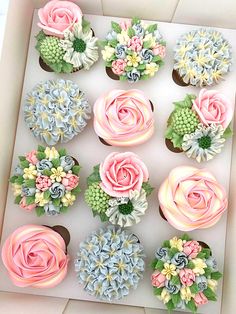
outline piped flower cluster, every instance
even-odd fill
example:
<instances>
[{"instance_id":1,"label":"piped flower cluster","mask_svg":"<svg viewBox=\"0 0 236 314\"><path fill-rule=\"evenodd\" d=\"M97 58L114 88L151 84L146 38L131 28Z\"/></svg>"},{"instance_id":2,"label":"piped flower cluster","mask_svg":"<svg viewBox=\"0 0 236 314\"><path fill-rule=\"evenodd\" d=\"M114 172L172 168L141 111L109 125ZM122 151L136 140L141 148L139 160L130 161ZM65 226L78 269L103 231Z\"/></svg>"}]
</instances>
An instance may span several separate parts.
<instances>
[{"instance_id":1,"label":"piped flower cluster","mask_svg":"<svg viewBox=\"0 0 236 314\"><path fill-rule=\"evenodd\" d=\"M174 52L175 52L174 59L175 60L174 67L182 78L185 83L197 86L209 86L219 82L228 71L229 73L232 62L232 56L231 47L226 39L222 35L220 32L210 29L198 29L187 33L181 36L176 45Z\"/></svg>"},{"instance_id":2,"label":"piped flower cluster","mask_svg":"<svg viewBox=\"0 0 236 314\"><path fill-rule=\"evenodd\" d=\"M175 237L170 240L164 242L162 246L156 251L155 258L152 263L153 272L151 278L154 294L164 303L169 311L176 309L183 310L189 310L196 313L199 306L203 305L211 301L217 301L216 291L218 280L223 276L218 270L216 261L212 254L210 249L202 246L198 241L193 240L186 234L179 238Z\"/></svg>"},{"instance_id":3,"label":"piped flower cluster","mask_svg":"<svg viewBox=\"0 0 236 314\"><path fill-rule=\"evenodd\" d=\"M170 140L175 148L179 148L186 153L187 157L195 159L199 162L212 160L216 154L220 153L224 145L225 140L232 135L232 131L230 125L233 115L233 104L225 95L217 91L202 89L197 97L194 95L187 95L183 101L174 102L175 108L168 119L165 137Z\"/></svg>"},{"instance_id":4,"label":"piped flower cluster","mask_svg":"<svg viewBox=\"0 0 236 314\"><path fill-rule=\"evenodd\" d=\"M102 222L103 221L108 221L113 224L123 227L128 227L140 222L140 217L145 214L145 212L148 207L147 196L150 195L153 189L149 183L149 174L146 166L136 154L130 152L120 153L114 152L107 156L104 162L94 167L93 172L88 178L87 181L88 188L85 192L85 200L89 207L92 209L94 216L99 215Z\"/></svg>"},{"instance_id":5,"label":"piped flower cluster","mask_svg":"<svg viewBox=\"0 0 236 314\"><path fill-rule=\"evenodd\" d=\"M79 175L80 167L73 157L67 154L66 149L61 149L57 151L54 147L50 148L48 147L38 146L38 149L30 152L23 156L19 156L20 162L15 169L14 174L10 179L13 188L15 199L15 203L20 205L21 208L30 211L35 209L38 216L44 215L53 216L67 211L69 206L73 205L77 196L80 192L79 183Z\"/></svg>"},{"instance_id":6,"label":"piped flower cluster","mask_svg":"<svg viewBox=\"0 0 236 314\"><path fill-rule=\"evenodd\" d=\"M121 229L117 229L113 226L109 226L109 227L93 232L85 241L80 244L80 248L75 261L75 269L79 282L84 285L84 290L93 296L101 300L111 301L121 299L129 294L130 289L136 289L140 279L142 278L145 266L143 248L136 236Z\"/></svg>"},{"instance_id":7,"label":"piped flower cluster","mask_svg":"<svg viewBox=\"0 0 236 314\"><path fill-rule=\"evenodd\" d=\"M165 44L159 31L157 24L147 24L136 18L131 19L133 20L127 20L120 23L112 22L112 30L106 35L106 40L102 42L103 49L102 52L102 56L105 62L106 67L111 68L112 72L119 77L119 79L123 81L136 82L140 80L145 80L155 75L155 74L164 63L163 61L166 51Z\"/></svg>"},{"instance_id":8,"label":"piped flower cluster","mask_svg":"<svg viewBox=\"0 0 236 314\"><path fill-rule=\"evenodd\" d=\"M39 21L38 26L42 29L36 37L37 41L36 47L42 59L54 72L63 73L70 73L82 69L88 70L99 58L98 52L97 39L94 35L89 22L85 20L79 7L74 3L70 1L66 1L52 0L38 11Z\"/></svg>"}]
</instances>

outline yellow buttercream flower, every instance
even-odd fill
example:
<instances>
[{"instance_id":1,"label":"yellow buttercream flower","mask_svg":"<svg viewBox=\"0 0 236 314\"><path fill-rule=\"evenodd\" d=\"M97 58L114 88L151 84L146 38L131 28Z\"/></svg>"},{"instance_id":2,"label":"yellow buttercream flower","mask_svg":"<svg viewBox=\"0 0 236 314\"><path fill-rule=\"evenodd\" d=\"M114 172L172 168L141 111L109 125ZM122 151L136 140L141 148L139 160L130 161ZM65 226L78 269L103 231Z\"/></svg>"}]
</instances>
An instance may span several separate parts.
<instances>
[{"instance_id":1,"label":"yellow buttercream flower","mask_svg":"<svg viewBox=\"0 0 236 314\"><path fill-rule=\"evenodd\" d=\"M215 292L217 288L218 284L218 282L216 280L212 279L208 279L207 284L208 282L208 287L214 291Z\"/></svg>"},{"instance_id":2,"label":"yellow buttercream flower","mask_svg":"<svg viewBox=\"0 0 236 314\"><path fill-rule=\"evenodd\" d=\"M146 35L143 40L144 42L148 42L146 41L150 42L150 43L149 47L152 48L154 48L156 45L157 44L156 39L153 35L149 33L149 34Z\"/></svg>"},{"instance_id":3,"label":"yellow buttercream flower","mask_svg":"<svg viewBox=\"0 0 236 314\"><path fill-rule=\"evenodd\" d=\"M192 297L196 296L195 295L191 293L191 291L189 287L188 286L186 287L182 287L180 290L181 299L186 301L190 301Z\"/></svg>"},{"instance_id":4,"label":"yellow buttercream flower","mask_svg":"<svg viewBox=\"0 0 236 314\"><path fill-rule=\"evenodd\" d=\"M171 298L171 297L169 293L166 288L163 288L163 289L160 296L159 297L160 300L165 304L169 302Z\"/></svg>"},{"instance_id":5,"label":"yellow buttercream flower","mask_svg":"<svg viewBox=\"0 0 236 314\"><path fill-rule=\"evenodd\" d=\"M182 239L178 239L176 236L174 237L170 240L170 244L171 248L176 248L180 251L183 251L183 243Z\"/></svg>"},{"instance_id":6,"label":"yellow buttercream flower","mask_svg":"<svg viewBox=\"0 0 236 314\"><path fill-rule=\"evenodd\" d=\"M37 175L37 171L35 166L34 165L30 165L32 166L29 166L29 168L26 168L22 171L24 171L23 178L26 179L35 179L36 175Z\"/></svg>"},{"instance_id":7,"label":"yellow buttercream flower","mask_svg":"<svg viewBox=\"0 0 236 314\"><path fill-rule=\"evenodd\" d=\"M63 167L60 166L56 168L52 168L51 171L52 173L50 177L52 180L56 180L57 182L61 182L63 177L67 176L65 175L67 174L63 171Z\"/></svg>"},{"instance_id":8,"label":"yellow buttercream flower","mask_svg":"<svg viewBox=\"0 0 236 314\"><path fill-rule=\"evenodd\" d=\"M68 207L69 206L73 205L74 202L76 198L75 195L71 194L71 192L67 192L62 198L61 200L64 206Z\"/></svg>"},{"instance_id":9,"label":"yellow buttercream flower","mask_svg":"<svg viewBox=\"0 0 236 314\"><path fill-rule=\"evenodd\" d=\"M144 74L149 75L152 77L153 77L158 70L159 69L159 65L155 64L157 63L151 62L150 64L146 64L146 68L144 72Z\"/></svg>"},{"instance_id":10,"label":"yellow buttercream flower","mask_svg":"<svg viewBox=\"0 0 236 314\"><path fill-rule=\"evenodd\" d=\"M44 192L40 193L41 192L37 192L35 195L35 203L38 204L38 205L43 207L45 205L50 201L46 199L44 197Z\"/></svg>"},{"instance_id":11,"label":"yellow buttercream flower","mask_svg":"<svg viewBox=\"0 0 236 314\"><path fill-rule=\"evenodd\" d=\"M160 272L164 275L165 275L168 280L172 279L171 278L171 276L176 276L177 274L176 270L176 266L174 264L164 263L164 269Z\"/></svg>"},{"instance_id":12,"label":"yellow buttercream flower","mask_svg":"<svg viewBox=\"0 0 236 314\"><path fill-rule=\"evenodd\" d=\"M141 57L135 52L131 55L128 55L127 58L128 61L127 64L129 66L137 67L138 66L140 61L141 61Z\"/></svg>"},{"instance_id":13,"label":"yellow buttercream flower","mask_svg":"<svg viewBox=\"0 0 236 314\"><path fill-rule=\"evenodd\" d=\"M194 263L195 267L194 266L193 271L196 275L197 274L203 275L205 273L204 268L207 268L207 266L205 262L201 259L200 258L196 258L191 261Z\"/></svg>"},{"instance_id":14,"label":"yellow buttercream flower","mask_svg":"<svg viewBox=\"0 0 236 314\"><path fill-rule=\"evenodd\" d=\"M13 193L15 197L21 195L22 189L21 185L17 185L19 184L14 183L12 186Z\"/></svg>"},{"instance_id":15,"label":"yellow buttercream flower","mask_svg":"<svg viewBox=\"0 0 236 314\"><path fill-rule=\"evenodd\" d=\"M103 59L103 60L108 61L109 61L115 52L115 49L114 48L109 46L105 46L103 50L101 51Z\"/></svg>"},{"instance_id":16,"label":"yellow buttercream flower","mask_svg":"<svg viewBox=\"0 0 236 314\"><path fill-rule=\"evenodd\" d=\"M122 30L121 33L120 32L117 36L117 40L120 44L125 45L127 45L130 39L126 30Z\"/></svg>"},{"instance_id":17,"label":"yellow buttercream flower","mask_svg":"<svg viewBox=\"0 0 236 314\"><path fill-rule=\"evenodd\" d=\"M46 154L46 158L48 158L50 160L59 158L59 154L57 150L56 151L55 147L52 147L51 149L48 147L47 147L44 152Z\"/></svg>"}]
</instances>

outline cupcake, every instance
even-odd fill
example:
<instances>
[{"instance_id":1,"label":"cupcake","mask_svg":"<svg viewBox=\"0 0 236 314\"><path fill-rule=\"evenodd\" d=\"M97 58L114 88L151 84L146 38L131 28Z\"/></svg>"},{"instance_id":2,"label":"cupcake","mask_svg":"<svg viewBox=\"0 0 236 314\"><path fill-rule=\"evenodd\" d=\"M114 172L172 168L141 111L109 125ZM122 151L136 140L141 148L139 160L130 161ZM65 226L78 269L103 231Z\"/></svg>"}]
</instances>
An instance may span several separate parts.
<instances>
[{"instance_id":1,"label":"cupcake","mask_svg":"<svg viewBox=\"0 0 236 314\"><path fill-rule=\"evenodd\" d=\"M210 90L202 89L197 97L194 95L187 95L184 100L173 103L175 107L168 120L167 125L167 129L165 135L167 147L173 151L184 152L188 158L192 158L199 162L203 162L211 160L222 151L226 139L232 136L233 133L230 126L233 116L233 103L222 93L215 90Z\"/></svg>"},{"instance_id":2,"label":"cupcake","mask_svg":"<svg viewBox=\"0 0 236 314\"><path fill-rule=\"evenodd\" d=\"M41 30L36 37L37 43L36 48L40 56L40 65L47 71L59 73L69 73L77 71L81 69L89 70L92 65L97 61L99 57L98 52L97 39L94 35L89 22L85 20L78 5L70 1L51 0L43 8L39 9L38 14L39 20L38 25Z\"/></svg>"},{"instance_id":3,"label":"cupcake","mask_svg":"<svg viewBox=\"0 0 236 314\"><path fill-rule=\"evenodd\" d=\"M107 156L103 162L93 168L93 172L87 179L87 188L85 192L85 201L92 210L94 216L100 216L101 221L108 221L112 224L122 227L129 227L140 222L141 218L140 217L144 215L148 207L147 196L150 195L153 189L149 183L149 175L147 167L137 155L131 152L120 153L114 152Z\"/></svg>"},{"instance_id":4,"label":"cupcake","mask_svg":"<svg viewBox=\"0 0 236 314\"><path fill-rule=\"evenodd\" d=\"M14 175L10 178L15 198L15 203L18 204L23 209L30 212L35 210L38 216L44 215L53 216L67 211L70 206L72 206L80 192L79 183L79 176L80 166L74 158L67 154L65 149L56 150L54 147L50 148L48 147L38 146L37 150L34 150L28 153L24 156L19 156L19 164L15 167Z\"/></svg>"},{"instance_id":5,"label":"cupcake","mask_svg":"<svg viewBox=\"0 0 236 314\"><path fill-rule=\"evenodd\" d=\"M55 145L58 143L65 143L71 140L75 136L84 130L90 117L91 111L91 107L85 97L84 99L84 94L79 88L77 84L69 80L50 80L37 84L27 96L25 102L23 112L24 110L24 119L27 126L38 140L44 142L48 145Z\"/></svg>"},{"instance_id":6,"label":"cupcake","mask_svg":"<svg viewBox=\"0 0 236 314\"><path fill-rule=\"evenodd\" d=\"M184 34L178 39L174 52L174 78L177 82L180 81L180 85L207 86L219 83L223 79L224 75L228 73L232 64L232 58L231 47L228 42L221 33L213 29L206 29L200 28Z\"/></svg>"},{"instance_id":7,"label":"cupcake","mask_svg":"<svg viewBox=\"0 0 236 314\"><path fill-rule=\"evenodd\" d=\"M111 25L112 28L107 35L105 40L101 43L103 47L102 54L103 60L104 58L107 74L113 79L130 82L132 83L141 80L146 80L154 76L159 69L164 64L163 60L165 56L166 49L165 47L166 43L163 40L158 28L157 24L147 24L136 18L131 19L133 20L124 20L120 23L112 22Z\"/></svg>"},{"instance_id":8,"label":"cupcake","mask_svg":"<svg viewBox=\"0 0 236 314\"><path fill-rule=\"evenodd\" d=\"M131 289L136 289L141 278L142 278L145 266L144 259L145 255L144 254L143 247L136 236L121 229L117 229L113 226L109 226L92 233L84 242L80 243L80 247L75 262L75 269L79 282L84 286L84 290L89 294L100 300L109 301L115 301L123 298L128 295Z\"/></svg>"},{"instance_id":9,"label":"cupcake","mask_svg":"<svg viewBox=\"0 0 236 314\"><path fill-rule=\"evenodd\" d=\"M212 255L211 249L203 243L193 240L186 234L179 238L175 237L164 242L160 248L158 248L155 254L155 258L151 264L153 272L151 276L151 283L153 287L154 295L161 300L169 311L176 310L184 310L196 313L199 307L206 304L210 301L216 301L218 297L216 293L218 282L222 275L218 270L217 263L215 259Z\"/></svg>"},{"instance_id":10,"label":"cupcake","mask_svg":"<svg viewBox=\"0 0 236 314\"><path fill-rule=\"evenodd\" d=\"M227 196L224 188L219 184L214 176L210 172L205 169L200 169L188 166L182 166L173 169L161 185L158 194L159 202L161 211L167 221L175 228L182 231L189 231L211 227L217 223L227 208L228 204Z\"/></svg>"},{"instance_id":11,"label":"cupcake","mask_svg":"<svg viewBox=\"0 0 236 314\"><path fill-rule=\"evenodd\" d=\"M2 261L8 272L10 278L15 286L20 287L47 288L52 288L59 284L66 277L69 258L66 252L66 243L59 231L69 236L68 230L61 226L57 226L52 228L44 226L34 225L25 225L15 230L7 239L3 245L2 250Z\"/></svg>"},{"instance_id":12,"label":"cupcake","mask_svg":"<svg viewBox=\"0 0 236 314\"><path fill-rule=\"evenodd\" d=\"M154 129L154 122L153 105L146 97L142 91L134 89L130 90L121 90L115 89L98 98L94 105L93 112L94 110L94 128L96 133L101 140L108 145L117 146L132 146L141 144L148 140L153 135Z\"/></svg>"}]
</instances>

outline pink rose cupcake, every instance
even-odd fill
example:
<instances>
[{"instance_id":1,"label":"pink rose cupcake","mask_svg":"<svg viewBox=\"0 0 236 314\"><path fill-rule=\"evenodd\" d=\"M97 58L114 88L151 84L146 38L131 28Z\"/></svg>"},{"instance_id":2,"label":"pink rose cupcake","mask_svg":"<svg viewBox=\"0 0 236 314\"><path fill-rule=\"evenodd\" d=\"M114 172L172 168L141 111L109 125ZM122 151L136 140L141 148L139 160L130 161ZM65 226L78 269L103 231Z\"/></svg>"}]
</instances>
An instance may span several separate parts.
<instances>
[{"instance_id":1,"label":"pink rose cupcake","mask_svg":"<svg viewBox=\"0 0 236 314\"><path fill-rule=\"evenodd\" d=\"M151 193L153 189L149 183L149 175L147 167L137 155L131 152L119 153L114 152L114 153L109 154L101 164L94 167L93 172L88 178L87 181L88 188L85 192L85 200L89 207L92 209L94 216L99 215L102 221L109 221L113 224L123 227L127 227L140 222L140 216L144 215L148 205L146 197Z\"/></svg>"},{"instance_id":2,"label":"pink rose cupcake","mask_svg":"<svg viewBox=\"0 0 236 314\"><path fill-rule=\"evenodd\" d=\"M153 288L154 295L164 303L169 312L173 310L189 310L193 313L197 312L198 308L212 301L217 301L217 291L218 280L223 276L218 270L216 259L212 255L212 251L205 243L204 247L201 242L191 239L186 233L180 237L173 237L172 239L164 241L161 247L156 250L155 257L151 264L151 267L153 272L151 276L151 284ZM191 255L188 248L192 246L193 242L197 254Z\"/></svg>"},{"instance_id":3,"label":"pink rose cupcake","mask_svg":"<svg viewBox=\"0 0 236 314\"><path fill-rule=\"evenodd\" d=\"M69 232L63 227L59 226L51 228L50 227L35 225L25 225L15 230L6 240L2 248L2 260L14 285L19 287L52 288L59 284L66 277L69 258L66 253L66 243L59 231L67 238L66 242L69 243Z\"/></svg>"},{"instance_id":4,"label":"pink rose cupcake","mask_svg":"<svg viewBox=\"0 0 236 314\"><path fill-rule=\"evenodd\" d=\"M225 211L226 211L228 204L227 196L224 188L219 184L214 176L208 170L187 166L181 166L173 169L165 181L161 184L158 195L160 208L166 220L175 228L182 231L191 231L196 229L209 228L218 222ZM197 250L192 242L186 251L191 257L195 257Z\"/></svg>"},{"instance_id":5,"label":"pink rose cupcake","mask_svg":"<svg viewBox=\"0 0 236 314\"><path fill-rule=\"evenodd\" d=\"M202 89L197 97L194 95L187 95L183 101L175 102L175 108L168 119L166 132L165 136L166 140L166 144L169 149L174 152L184 152L188 158L192 158L199 162L209 161L215 157L215 155L220 153L223 148L225 140L232 135L232 132L230 124L233 117L233 103L228 99L226 95L215 90Z\"/></svg>"},{"instance_id":6,"label":"pink rose cupcake","mask_svg":"<svg viewBox=\"0 0 236 314\"><path fill-rule=\"evenodd\" d=\"M154 122L153 105L146 97L142 91L134 89L125 91L126 90L119 90L115 89L103 95L97 99L94 105L94 129L99 138L109 145L116 146L132 146L141 144L145 142L153 135L154 129Z\"/></svg>"}]
</instances>

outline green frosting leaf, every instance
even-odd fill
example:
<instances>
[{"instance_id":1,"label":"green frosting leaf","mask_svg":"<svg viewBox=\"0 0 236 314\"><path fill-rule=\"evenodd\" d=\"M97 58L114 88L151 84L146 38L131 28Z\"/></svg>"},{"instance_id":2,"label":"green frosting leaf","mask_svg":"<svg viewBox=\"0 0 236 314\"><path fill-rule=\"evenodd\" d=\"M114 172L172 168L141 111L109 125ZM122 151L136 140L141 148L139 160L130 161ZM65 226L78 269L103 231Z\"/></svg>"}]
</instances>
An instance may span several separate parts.
<instances>
[{"instance_id":1,"label":"green frosting leaf","mask_svg":"<svg viewBox=\"0 0 236 314\"><path fill-rule=\"evenodd\" d=\"M37 208L36 206L36 210L35 208L37 216L39 217L45 214L45 212L44 207L42 207L38 206Z\"/></svg>"},{"instance_id":2,"label":"green frosting leaf","mask_svg":"<svg viewBox=\"0 0 236 314\"><path fill-rule=\"evenodd\" d=\"M79 194L81 191L81 189L78 185L76 188L71 191L72 195L76 195L75 196Z\"/></svg>"},{"instance_id":3,"label":"green frosting leaf","mask_svg":"<svg viewBox=\"0 0 236 314\"><path fill-rule=\"evenodd\" d=\"M164 266L164 262L160 260L158 260L155 266L155 270L156 269L160 271L162 271Z\"/></svg>"},{"instance_id":4,"label":"green frosting leaf","mask_svg":"<svg viewBox=\"0 0 236 314\"><path fill-rule=\"evenodd\" d=\"M20 165L22 169L30 167L29 166L29 162L26 160L23 161L22 162L21 160Z\"/></svg>"},{"instance_id":5,"label":"green frosting leaf","mask_svg":"<svg viewBox=\"0 0 236 314\"><path fill-rule=\"evenodd\" d=\"M24 156L18 156L18 159L21 161L25 161L26 159L26 157Z\"/></svg>"},{"instance_id":6,"label":"green frosting leaf","mask_svg":"<svg viewBox=\"0 0 236 314\"><path fill-rule=\"evenodd\" d=\"M143 46L145 49L149 49L151 47L152 43L152 41L150 40L145 41L143 42Z\"/></svg>"},{"instance_id":7,"label":"green frosting leaf","mask_svg":"<svg viewBox=\"0 0 236 314\"><path fill-rule=\"evenodd\" d=\"M233 136L233 130L231 129L231 125L229 125L225 130L223 134L223 136L226 140L227 139Z\"/></svg>"},{"instance_id":8,"label":"green frosting leaf","mask_svg":"<svg viewBox=\"0 0 236 314\"><path fill-rule=\"evenodd\" d=\"M152 24L148 26L146 30L146 31L150 33L154 33L157 29L157 24Z\"/></svg>"},{"instance_id":9,"label":"green frosting leaf","mask_svg":"<svg viewBox=\"0 0 236 314\"><path fill-rule=\"evenodd\" d=\"M56 168L60 166L60 159L58 158L54 158L56 159L52 159L51 161L53 165L54 168Z\"/></svg>"},{"instance_id":10,"label":"green frosting leaf","mask_svg":"<svg viewBox=\"0 0 236 314\"><path fill-rule=\"evenodd\" d=\"M152 62L157 62L162 61L162 59L159 55L155 55L152 59Z\"/></svg>"},{"instance_id":11,"label":"green frosting leaf","mask_svg":"<svg viewBox=\"0 0 236 314\"><path fill-rule=\"evenodd\" d=\"M211 276L212 270L210 267L208 267L204 269L205 274L204 272L205 277L207 277L207 278Z\"/></svg>"},{"instance_id":12,"label":"green frosting leaf","mask_svg":"<svg viewBox=\"0 0 236 314\"><path fill-rule=\"evenodd\" d=\"M137 17L133 17L131 21L132 25L138 24L142 21Z\"/></svg>"},{"instance_id":13,"label":"green frosting leaf","mask_svg":"<svg viewBox=\"0 0 236 314\"><path fill-rule=\"evenodd\" d=\"M186 267L186 268L193 269L195 268L195 264L191 261L189 261L189 262Z\"/></svg>"},{"instance_id":14,"label":"green frosting leaf","mask_svg":"<svg viewBox=\"0 0 236 314\"><path fill-rule=\"evenodd\" d=\"M139 64L137 68L137 70L145 70L146 69L146 65L144 64Z\"/></svg>"},{"instance_id":15,"label":"green frosting leaf","mask_svg":"<svg viewBox=\"0 0 236 314\"><path fill-rule=\"evenodd\" d=\"M173 294L172 297L172 301L175 307L178 305L181 300L181 298L180 293L176 293L178 294Z\"/></svg>"},{"instance_id":16,"label":"green frosting leaf","mask_svg":"<svg viewBox=\"0 0 236 314\"><path fill-rule=\"evenodd\" d=\"M25 180L24 185L29 188L34 188L36 185L36 183L34 179L27 179L29 180Z\"/></svg>"},{"instance_id":17,"label":"green frosting leaf","mask_svg":"<svg viewBox=\"0 0 236 314\"><path fill-rule=\"evenodd\" d=\"M99 47L103 48L108 45L108 41L106 40L98 40L98 42L97 42L99 46Z\"/></svg>"},{"instance_id":18,"label":"green frosting leaf","mask_svg":"<svg viewBox=\"0 0 236 314\"><path fill-rule=\"evenodd\" d=\"M50 177L52 173L49 169L46 169L42 171L42 174L46 176Z\"/></svg>"},{"instance_id":19,"label":"green frosting leaf","mask_svg":"<svg viewBox=\"0 0 236 314\"><path fill-rule=\"evenodd\" d=\"M196 313L197 309L197 307L193 299L192 299L187 303L186 304L186 308L188 308L192 313Z\"/></svg>"},{"instance_id":20,"label":"green frosting leaf","mask_svg":"<svg viewBox=\"0 0 236 314\"><path fill-rule=\"evenodd\" d=\"M59 155L60 157L68 155L67 154L67 152L65 148L62 148L58 150Z\"/></svg>"},{"instance_id":21,"label":"green frosting leaf","mask_svg":"<svg viewBox=\"0 0 236 314\"><path fill-rule=\"evenodd\" d=\"M171 259L177 252L178 254L179 250L176 248L174 247L172 248L170 248L168 253Z\"/></svg>"},{"instance_id":22,"label":"green frosting leaf","mask_svg":"<svg viewBox=\"0 0 236 314\"><path fill-rule=\"evenodd\" d=\"M190 290L192 294L197 294L199 291L198 285L195 283L194 283L190 286Z\"/></svg>"},{"instance_id":23,"label":"green frosting leaf","mask_svg":"<svg viewBox=\"0 0 236 314\"><path fill-rule=\"evenodd\" d=\"M180 284L180 280L178 274L177 276L173 276L171 280L171 282L173 285L177 285Z\"/></svg>"},{"instance_id":24,"label":"green frosting leaf","mask_svg":"<svg viewBox=\"0 0 236 314\"><path fill-rule=\"evenodd\" d=\"M173 144L173 145L175 148L179 148L182 149L183 138L184 137L178 134L173 131L171 140Z\"/></svg>"},{"instance_id":25,"label":"green frosting leaf","mask_svg":"<svg viewBox=\"0 0 236 314\"><path fill-rule=\"evenodd\" d=\"M44 195L43 193L44 199L49 200L51 195L49 190L44 191Z\"/></svg>"},{"instance_id":26,"label":"green frosting leaf","mask_svg":"<svg viewBox=\"0 0 236 314\"><path fill-rule=\"evenodd\" d=\"M18 176L14 183L19 184L17 185L22 185L24 181L24 180L23 176Z\"/></svg>"},{"instance_id":27,"label":"green frosting leaf","mask_svg":"<svg viewBox=\"0 0 236 314\"><path fill-rule=\"evenodd\" d=\"M112 20L111 25L113 30L117 33L121 33L122 30L119 24L113 21Z\"/></svg>"},{"instance_id":28,"label":"green frosting leaf","mask_svg":"<svg viewBox=\"0 0 236 314\"><path fill-rule=\"evenodd\" d=\"M60 198L56 198L58 199L53 199L52 202L54 206L59 207L61 201Z\"/></svg>"},{"instance_id":29,"label":"green frosting leaf","mask_svg":"<svg viewBox=\"0 0 236 314\"><path fill-rule=\"evenodd\" d=\"M72 173L76 175L78 175L81 169L81 166L80 165L76 165L72 167Z\"/></svg>"},{"instance_id":30,"label":"green frosting leaf","mask_svg":"<svg viewBox=\"0 0 236 314\"><path fill-rule=\"evenodd\" d=\"M108 67L112 67L112 61L105 61L105 66Z\"/></svg>"},{"instance_id":31,"label":"green frosting leaf","mask_svg":"<svg viewBox=\"0 0 236 314\"><path fill-rule=\"evenodd\" d=\"M141 79L144 80L146 80L150 78L150 76L145 74L143 75L141 75Z\"/></svg>"},{"instance_id":32,"label":"green frosting leaf","mask_svg":"<svg viewBox=\"0 0 236 314\"><path fill-rule=\"evenodd\" d=\"M150 184L148 181L147 182L143 182L142 187L145 191L147 196L149 196L152 192L154 189Z\"/></svg>"},{"instance_id":33,"label":"green frosting leaf","mask_svg":"<svg viewBox=\"0 0 236 314\"><path fill-rule=\"evenodd\" d=\"M188 234L187 235L186 233L182 235L181 238L184 242L184 239L186 241L190 241L191 239Z\"/></svg>"},{"instance_id":34,"label":"green frosting leaf","mask_svg":"<svg viewBox=\"0 0 236 314\"><path fill-rule=\"evenodd\" d=\"M10 183L15 183L16 179L17 181L18 176L12 176L9 180Z\"/></svg>"},{"instance_id":35,"label":"green frosting leaf","mask_svg":"<svg viewBox=\"0 0 236 314\"><path fill-rule=\"evenodd\" d=\"M44 152L46 148L44 146L38 145L38 149L37 147L38 152Z\"/></svg>"},{"instance_id":36,"label":"green frosting leaf","mask_svg":"<svg viewBox=\"0 0 236 314\"><path fill-rule=\"evenodd\" d=\"M38 152L36 155L37 159L40 160L45 159L46 155L44 152Z\"/></svg>"},{"instance_id":37,"label":"green frosting leaf","mask_svg":"<svg viewBox=\"0 0 236 314\"><path fill-rule=\"evenodd\" d=\"M91 28L90 23L90 22L83 17L82 20L82 28L84 33L88 32Z\"/></svg>"},{"instance_id":38,"label":"green frosting leaf","mask_svg":"<svg viewBox=\"0 0 236 314\"><path fill-rule=\"evenodd\" d=\"M133 70L133 67L131 66L126 66L125 69L125 71L129 72Z\"/></svg>"},{"instance_id":39,"label":"green frosting leaf","mask_svg":"<svg viewBox=\"0 0 236 314\"><path fill-rule=\"evenodd\" d=\"M163 288L161 288L153 287L153 290L154 294L158 296L161 295Z\"/></svg>"},{"instance_id":40,"label":"green frosting leaf","mask_svg":"<svg viewBox=\"0 0 236 314\"><path fill-rule=\"evenodd\" d=\"M119 78L120 81L126 81L127 80L127 76L125 75L120 75Z\"/></svg>"},{"instance_id":41,"label":"green frosting leaf","mask_svg":"<svg viewBox=\"0 0 236 314\"><path fill-rule=\"evenodd\" d=\"M37 40L37 41L41 42L40 41L44 40L45 36L46 37L45 33L41 30L35 37Z\"/></svg>"},{"instance_id":42,"label":"green frosting leaf","mask_svg":"<svg viewBox=\"0 0 236 314\"><path fill-rule=\"evenodd\" d=\"M111 47L115 48L117 46L118 42L116 39L111 39L113 40L109 40L109 43Z\"/></svg>"},{"instance_id":43,"label":"green frosting leaf","mask_svg":"<svg viewBox=\"0 0 236 314\"><path fill-rule=\"evenodd\" d=\"M133 28L131 27L129 27L128 29L128 33L127 31L129 37L132 38L135 34L135 32Z\"/></svg>"},{"instance_id":44,"label":"green frosting leaf","mask_svg":"<svg viewBox=\"0 0 236 314\"><path fill-rule=\"evenodd\" d=\"M105 213L100 213L99 215L102 222L105 222L109 220L109 219Z\"/></svg>"},{"instance_id":45,"label":"green frosting leaf","mask_svg":"<svg viewBox=\"0 0 236 314\"><path fill-rule=\"evenodd\" d=\"M191 94L187 94L184 100L183 101L175 102L174 101L175 109L191 108L192 108L192 99L193 101L196 97L196 96Z\"/></svg>"},{"instance_id":46,"label":"green frosting leaf","mask_svg":"<svg viewBox=\"0 0 236 314\"><path fill-rule=\"evenodd\" d=\"M211 250L208 248L202 248L201 252L205 254L205 258L208 259L209 258L211 254Z\"/></svg>"},{"instance_id":47,"label":"green frosting leaf","mask_svg":"<svg viewBox=\"0 0 236 314\"><path fill-rule=\"evenodd\" d=\"M173 299L169 300L169 301L170 302L166 303L166 308L167 306L168 311L173 311L171 310L175 309L175 306L172 300Z\"/></svg>"},{"instance_id":48,"label":"green frosting leaf","mask_svg":"<svg viewBox=\"0 0 236 314\"><path fill-rule=\"evenodd\" d=\"M35 203L35 196L27 196L26 199L26 205L30 205Z\"/></svg>"},{"instance_id":49,"label":"green frosting leaf","mask_svg":"<svg viewBox=\"0 0 236 314\"><path fill-rule=\"evenodd\" d=\"M218 280L222 277L222 272L221 274L218 270L217 272L212 272L211 275L211 279Z\"/></svg>"},{"instance_id":50,"label":"green frosting leaf","mask_svg":"<svg viewBox=\"0 0 236 314\"><path fill-rule=\"evenodd\" d=\"M216 301L217 299L215 292L210 288L209 287L203 291L203 293L206 297L208 300L212 301Z\"/></svg>"},{"instance_id":51,"label":"green frosting leaf","mask_svg":"<svg viewBox=\"0 0 236 314\"><path fill-rule=\"evenodd\" d=\"M22 198L21 195L17 195L19 196L16 196L14 202L15 204L19 204Z\"/></svg>"},{"instance_id":52,"label":"green frosting leaf","mask_svg":"<svg viewBox=\"0 0 236 314\"><path fill-rule=\"evenodd\" d=\"M170 241L169 240L165 240L162 245L162 246L166 248L170 248Z\"/></svg>"},{"instance_id":53,"label":"green frosting leaf","mask_svg":"<svg viewBox=\"0 0 236 314\"><path fill-rule=\"evenodd\" d=\"M66 213L68 211L68 207L67 206L64 206L60 207L60 212L62 213Z\"/></svg>"},{"instance_id":54,"label":"green frosting leaf","mask_svg":"<svg viewBox=\"0 0 236 314\"><path fill-rule=\"evenodd\" d=\"M158 259L154 258L156 259L152 260L152 262L150 264L150 269L151 267L154 271L155 269L156 264L158 261Z\"/></svg>"},{"instance_id":55,"label":"green frosting leaf","mask_svg":"<svg viewBox=\"0 0 236 314\"><path fill-rule=\"evenodd\" d=\"M54 72L72 73L73 71L73 65L70 63L63 61L62 61L61 65L61 69L60 71L56 71Z\"/></svg>"},{"instance_id":56,"label":"green frosting leaf","mask_svg":"<svg viewBox=\"0 0 236 314\"><path fill-rule=\"evenodd\" d=\"M197 258L204 259L206 255L204 252L199 252L197 256Z\"/></svg>"},{"instance_id":57,"label":"green frosting leaf","mask_svg":"<svg viewBox=\"0 0 236 314\"><path fill-rule=\"evenodd\" d=\"M87 178L87 184L88 186L92 184L93 183L102 181L101 180L101 179L99 171L100 164L97 165L93 167L93 171L91 175Z\"/></svg>"}]
</instances>

